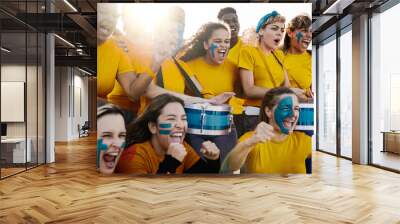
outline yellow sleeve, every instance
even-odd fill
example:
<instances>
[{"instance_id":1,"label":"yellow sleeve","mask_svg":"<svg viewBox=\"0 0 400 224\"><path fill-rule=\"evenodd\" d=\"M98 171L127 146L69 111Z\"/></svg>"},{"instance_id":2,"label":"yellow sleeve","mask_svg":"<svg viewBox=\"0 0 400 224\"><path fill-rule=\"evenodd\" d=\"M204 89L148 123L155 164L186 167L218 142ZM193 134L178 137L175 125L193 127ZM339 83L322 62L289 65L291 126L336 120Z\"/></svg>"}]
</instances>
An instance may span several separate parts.
<instances>
[{"instance_id":1,"label":"yellow sleeve","mask_svg":"<svg viewBox=\"0 0 400 224\"><path fill-rule=\"evenodd\" d=\"M251 137L254 133L254 131L251 131L247 132L240 137L238 141L238 142L242 142L246 140Z\"/></svg>"},{"instance_id":2,"label":"yellow sleeve","mask_svg":"<svg viewBox=\"0 0 400 224\"><path fill-rule=\"evenodd\" d=\"M120 59L119 61L117 74L121 74L129 72L134 72L134 69L130 62L128 55L122 50L122 49L118 48L120 53ZM114 59L109 59L112 60Z\"/></svg>"},{"instance_id":3,"label":"yellow sleeve","mask_svg":"<svg viewBox=\"0 0 400 224\"><path fill-rule=\"evenodd\" d=\"M255 64L255 60L253 55L251 51L251 48L247 47L244 47L240 52L239 60L238 65L239 68L243 68L253 72L254 70Z\"/></svg>"},{"instance_id":4,"label":"yellow sleeve","mask_svg":"<svg viewBox=\"0 0 400 224\"><path fill-rule=\"evenodd\" d=\"M184 166L184 170L186 170L192 167L200 158L198 154L196 152L190 145L185 142L184 145L187 152L187 155L185 157L183 162Z\"/></svg>"},{"instance_id":5,"label":"yellow sleeve","mask_svg":"<svg viewBox=\"0 0 400 224\"><path fill-rule=\"evenodd\" d=\"M299 139L302 152L302 156L303 154L304 158L306 158L310 156L311 156L312 146L312 137L309 136L302 132L298 132L299 136L300 135Z\"/></svg>"}]
</instances>

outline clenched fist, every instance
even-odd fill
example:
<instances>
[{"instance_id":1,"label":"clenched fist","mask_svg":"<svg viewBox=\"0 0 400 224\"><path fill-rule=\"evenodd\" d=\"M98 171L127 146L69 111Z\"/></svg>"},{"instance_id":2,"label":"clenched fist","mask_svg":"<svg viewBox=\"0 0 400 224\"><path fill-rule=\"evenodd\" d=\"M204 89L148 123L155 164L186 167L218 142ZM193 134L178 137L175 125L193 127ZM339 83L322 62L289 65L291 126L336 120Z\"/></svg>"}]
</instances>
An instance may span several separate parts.
<instances>
[{"instance_id":1,"label":"clenched fist","mask_svg":"<svg viewBox=\"0 0 400 224\"><path fill-rule=\"evenodd\" d=\"M252 137L248 140L251 145L253 144L257 144L263 142L269 141L275 135L273 126L270 125L264 122L260 122L257 126L254 133Z\"/></svg>"},{"instance_id":2,"label":"clenched fist","mask_svg":"<svg viewBox=\"0 0 400 224\"><path fill-rule=\"evenodd\" d=\"M210 141L206 141L202 143L202 149L201 147L200 151L204 156L206 158L210 160L217 160L219 158L220 152L219 148L212 142Z\"/></svg>"},{"instance_id":3,"label":"clenched fist","mask_svg":"<svg viewBox=\"0 0 400 224\"><path fill-rule=\"evenodd\" d=\"M170 143L167 151L166 154L170 155L174 158L181 162L182 162L185 157L187 153L186 150L182 144L178 143Z\"/></svg>"}]
</instances>

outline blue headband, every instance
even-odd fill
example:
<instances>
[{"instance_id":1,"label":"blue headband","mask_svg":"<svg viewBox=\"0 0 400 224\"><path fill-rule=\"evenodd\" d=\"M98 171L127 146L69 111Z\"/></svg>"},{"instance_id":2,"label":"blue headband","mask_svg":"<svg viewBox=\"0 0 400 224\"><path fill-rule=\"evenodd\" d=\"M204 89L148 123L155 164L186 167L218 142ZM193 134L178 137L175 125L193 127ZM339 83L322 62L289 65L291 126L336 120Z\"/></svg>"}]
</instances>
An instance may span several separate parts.
<instances>
[{"instance_id":1,"label":"blue headband","mask_svg":"<svg viewBox=\"0 0 400 224\"><path fill-rule=\"evenodd\" d=\"M258 33L265 23L270 17L274 17L279 15L280 14L276 11L272 11L272 12L263 16L259 21L256 28L256 33Z\"/></svg>"}]
</instances>

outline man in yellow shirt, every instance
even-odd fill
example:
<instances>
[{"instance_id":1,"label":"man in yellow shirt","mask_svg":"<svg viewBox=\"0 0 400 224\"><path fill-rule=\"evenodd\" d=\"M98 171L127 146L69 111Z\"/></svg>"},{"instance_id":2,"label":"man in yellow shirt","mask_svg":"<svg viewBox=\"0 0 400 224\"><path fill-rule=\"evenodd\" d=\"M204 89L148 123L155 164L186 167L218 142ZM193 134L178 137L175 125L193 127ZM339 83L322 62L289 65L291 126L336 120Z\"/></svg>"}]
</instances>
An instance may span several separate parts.
<instances>
[{"instance_id":1,"label":"man in yellow shirt","mask_svg":"<svg viewBox=\"0 0 400 224\"><path fill-rule=\"evenodd\" d=\"M111 37L114 31L119 15L116 7L108 4L99 4L98 10L99 16L97 35L97 45L98 49L97 56L97 93L98 97L105 99L114 87L116 80L120 84L123 89L132 99L136 99L145 92L151 80L145 79L137 79L136 73L137 73L130 63L126 54L118 47L116 43Z\"/></svg>"},{"instance_id":2,"label":"man in yellow shirt","mask_svg":"<svg viewBox=\"0 0 400 224\"><path fill-rule=\"evenodd\" d=\"M230 48L227 58L229 60L230 60L236 65L238 64L239 60L240 51L243 46L243 42L239 36L240 26L237 14L235 9L231 7L227 7L220 10L217 17L219 20L224 22L228 24L230 28L231 31Z\"/></svg>"},{"instance_id":3,"label":"man in yellow shirt","mask_svg":"<svg viewBox=\"0 0 400 224\"><path fill-rule=\"evenodd\" d=\"M301 132L295 132L293 131L298 120L299 114L299 104L298 99L294 92L290 89L285 87L274 88L268 91L263 99L261 108L260 119L261 122L256 127L255 131L249 132L243 135L233 150L229 153L222 166L221 172L231 172L242 168L241 172L252 173L273 173L277 174L300 173L306 173L306 159L311 157L311 137Z\"/></svg>"}]
</instances>

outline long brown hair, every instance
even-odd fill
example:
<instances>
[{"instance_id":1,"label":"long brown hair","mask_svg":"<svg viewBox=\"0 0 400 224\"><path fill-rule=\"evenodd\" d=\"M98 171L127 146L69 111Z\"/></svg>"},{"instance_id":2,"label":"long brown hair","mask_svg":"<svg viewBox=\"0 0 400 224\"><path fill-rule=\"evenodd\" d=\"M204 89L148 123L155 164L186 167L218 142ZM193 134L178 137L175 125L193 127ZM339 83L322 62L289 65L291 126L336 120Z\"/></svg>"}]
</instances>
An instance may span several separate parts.
<instances>
[{"instance_id":1,"label":"long brown hair","mask_svg":"<svg viewBox=\"0 0 400 224\"><path fill-rule=\"evenodd\" d=\"M201 27L197 32L192 38L190 42L186 44L183 48L183 52L185 52L181 58L180 56L180 59L186 62L195 58L206 55L206 51L204 47L203 43L208 41L214 31L220 29L224 29L230 33L230 29L229 29L228 25L223 23L210 22L201 26Z\"/></svg>"},{"instance_id":2,"label":"long brown hair","mask_svg":"<svg viewBox=\"0 0 400 224\"><path fill-rule=\"evenodd\" d=\"M150 139L152 135L148 127L149 122L157 123L157 120L160 115L162 110L167 104L176 102L180 104L184 107L184 101L181 99L169 94L162 94L152 99L151 104L148 105L142 115L137 118L133 123L128 126L127 131L127 146L137 143L141 143L146 141Z\"/></svg>"},{"instance_id":3,"label":"long brown hair","mask_svg":"<svg viewBox=\"0 0 400 224\"><path fill-rule=\"evenodd\" d=\"M291 94L295 95L295 94L290 88L284 87L276 87L278 88L273 88L266 92L266 93L263 98L261 107L260 108L259 120L260 122L265 121L263 122L269 123L269 119L265 112L265 108L270 108L268 109L272 110L274 106L278 103L278 100L281 95L287 94Z\"/></svg>"},{"instance_id":4,"label":"long brown hair","mask_svg":"<svg viewBox=\"0 0 400 224\"><path fill-rule=\"evenodd\" d=\"M307 15L306 14L302 14L295 17L289 22L287 29L287 31L284 38L284 43L282 49L286 54L288 50L289 50L291 46L290 45L291 40L288 34L289 29L292 32L297 29L307 29L311 26L312 22L311 18Z\"/></svg>"}]
</instances>

